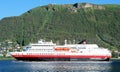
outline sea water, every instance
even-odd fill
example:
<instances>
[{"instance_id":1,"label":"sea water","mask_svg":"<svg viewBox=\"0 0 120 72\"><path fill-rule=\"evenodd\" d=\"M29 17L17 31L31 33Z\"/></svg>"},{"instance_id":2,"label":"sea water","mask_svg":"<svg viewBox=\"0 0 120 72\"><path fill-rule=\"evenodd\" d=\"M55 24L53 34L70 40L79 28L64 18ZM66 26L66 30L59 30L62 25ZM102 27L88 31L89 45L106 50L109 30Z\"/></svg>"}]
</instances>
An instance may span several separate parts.
<instances>
[{"instance_id":1,"label":"sea water","mask_svg":"<svg viewBox=\"0 0 120 72\"><path fill-rule=\"evenodd\" d=\"M120 61L30 61L32 62L27 61L23 61L9 60L0 60L0 72L120 72Z\"/></svg>"}]
</instances>

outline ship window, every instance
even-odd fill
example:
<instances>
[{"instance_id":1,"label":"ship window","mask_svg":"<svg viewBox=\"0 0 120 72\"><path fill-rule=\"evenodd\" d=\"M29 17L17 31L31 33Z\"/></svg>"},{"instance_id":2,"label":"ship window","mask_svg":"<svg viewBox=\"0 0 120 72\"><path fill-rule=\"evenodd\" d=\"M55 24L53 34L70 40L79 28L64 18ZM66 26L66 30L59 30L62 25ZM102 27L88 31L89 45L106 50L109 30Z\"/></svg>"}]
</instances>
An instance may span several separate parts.
<instances>
[{"instance_id":1,"label":"ship window","mask_svg":"<svg viewBox=\"0 0 120 72\"><path fill-rule=\"evenodd\" d=\"M83 53L83 51L80 51L80 53Z\"/></svg>"},{"instance_id":2,"label":"ship window","mask_svg":"<svg viewBox=\"0 0 120 72\"><path fill-rule=\"evenodd\" d=\"M71 47L72 49L76 49L76 47Z\"/></svg>"},{"instance_id":3,"label":"ship window","mask_svg":"<svg viewBox=\"0 0 120 72\"><path fill-rule=\"evenodd\" d=\"M86 49L86 47L77 47L80 49Z\"/></svg>"}]
</instances>

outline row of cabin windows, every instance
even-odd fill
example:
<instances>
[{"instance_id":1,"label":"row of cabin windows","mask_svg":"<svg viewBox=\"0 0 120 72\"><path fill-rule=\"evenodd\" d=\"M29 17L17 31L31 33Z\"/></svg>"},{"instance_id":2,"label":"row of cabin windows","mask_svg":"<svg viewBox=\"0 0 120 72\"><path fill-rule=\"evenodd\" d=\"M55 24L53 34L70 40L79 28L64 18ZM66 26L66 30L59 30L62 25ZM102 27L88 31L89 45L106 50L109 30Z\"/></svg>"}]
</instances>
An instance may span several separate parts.
<instances>
[{"instance_id":1,"label":"row of cabin windows","mask_svg":"<svg viewBox=\"0 0 120 72\"><path fill-rule=\"evenodd\" d=\"M81 49L86 49L86 47L71 47L71 49L78 49L76 48Z\"/></svg>"},{"instance_id":2,"label":"row of cabin windows","mask_svg":"<svg viewBox=\"0 0 120 72\"><path fill-rule=\"evenodd\" d=\"M50 49L54 47L52 47L32 47L32 49Z\"/></svg>"},{"instance_id":3,"label":"row of cabin windows","mask_svg":"<svg viewBox=\"0 0 120 72\"><path fill-rule=\"evenodd\" d=\"M54 49L31 49L28 51L52 51Z\"/></svg>"},{"instance_id":4,"label":"row of cabin windows","mask_svg":"<svg viewBox=\"0 0 120 72\"><path fill-rule=\"evenodd\" d=\"M35 54L31 53L27 53L27 55L53 55L53 53L33 53Z\"/></svg>"},{"instance_id":5,"label":"row of cabin windows","mask_svg":"<svg viewBox=\"0 0 120 72\"><path fill-rule=\"evenodd\" d=\"M31 53L27 53L27 55L53 55L55 54L53 53L33 53L35 54ZM64 53L60 54L62 53L58 53L54 55L64 55L66 54Z\"/></svg>"},{"instance_id":6,"label":"row of cabin windows","mask_svg":"<svg viewBox=\"0 0 120 72\"><path fill-rule=\"evenodd\" d=\"M53 53L33 53L35 54L31 53L27 53L27 55L53 55ZM25 54L21 54L17 53L16 55L23 55Z\"/></svg>"},{"instance_id":7,"label":"row of cabin windows","mask_svg":"<svg viewBox=\"0 0 120 72\"><path fill-rule=\"evenodd\" d=\"M50 47L55 45L31 45L37 47L37 46L40 47L44 47L49 46Z\"/></svg>"}]
</instances>

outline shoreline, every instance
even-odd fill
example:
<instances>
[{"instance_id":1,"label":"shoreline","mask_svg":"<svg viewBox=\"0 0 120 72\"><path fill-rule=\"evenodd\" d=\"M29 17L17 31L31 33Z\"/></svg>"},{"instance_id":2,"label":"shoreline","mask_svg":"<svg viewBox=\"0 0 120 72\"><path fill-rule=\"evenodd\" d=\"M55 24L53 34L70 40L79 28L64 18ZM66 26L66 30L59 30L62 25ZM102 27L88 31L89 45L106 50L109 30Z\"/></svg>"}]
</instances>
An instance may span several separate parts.
<instances>
[{"instance_id":1,"label":"shoreline","mask_svg":"<svg viewBox=\"0 0 120 72\"><path fill-rule=\"evenodd\" d=\"M4 57L0 56L0 60L16 60L14 58L10 56L8 57Z\"/></svg>"},{"instance_id":2,"label":"shoreline","mask_svg":"<svg viewBox=\"0 0 120 72\"><path fill-rule=\"evenodd\" d=\"M114 60L117 61L118 60L119 62L120 58L112 58L109 60L114 61Z\"/></svg>"}]
</instances>

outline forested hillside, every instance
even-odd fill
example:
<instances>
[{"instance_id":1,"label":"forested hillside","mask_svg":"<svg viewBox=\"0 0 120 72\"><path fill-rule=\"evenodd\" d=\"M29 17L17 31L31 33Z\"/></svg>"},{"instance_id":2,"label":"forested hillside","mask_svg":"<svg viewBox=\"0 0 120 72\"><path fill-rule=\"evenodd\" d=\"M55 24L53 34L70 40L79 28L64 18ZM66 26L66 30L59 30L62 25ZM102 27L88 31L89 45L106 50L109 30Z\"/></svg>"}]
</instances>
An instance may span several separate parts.
<instances>
[{"instance_id":1,"label":"forested hillside","mask_svg":"<svg viewBox=\"0 0 120 72\"><path fill-rule=\"evenodd\" d=\"M30 10L19 16L11 17L4 18L0 20L0 42L4 41L5 40L10 40L19 44L23 46L28 44L31 42L37 42L37 40L42 39L40 38L47 40L53 40L54 42L58 42L58 41L62 44L66 38L70 43L74 40L76 40L76 43L83 39L86 39L88 43L95 43L99 45L100 46L106 47L110 49L119 49L120 47L120 5L98 5L86 3L77 3L75 4L57 5L52 4L44 6L41 6Z\"/></svg>"}]
</instances>

